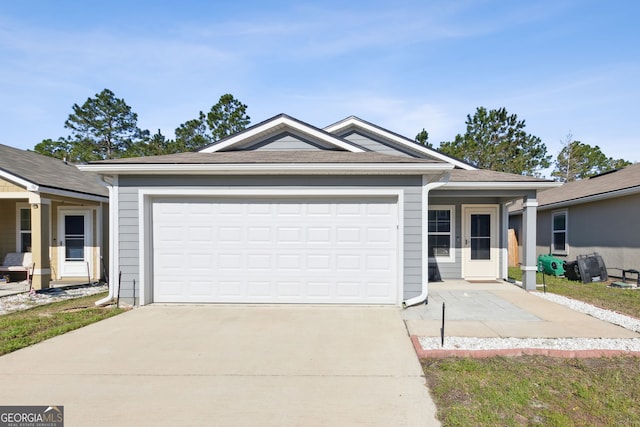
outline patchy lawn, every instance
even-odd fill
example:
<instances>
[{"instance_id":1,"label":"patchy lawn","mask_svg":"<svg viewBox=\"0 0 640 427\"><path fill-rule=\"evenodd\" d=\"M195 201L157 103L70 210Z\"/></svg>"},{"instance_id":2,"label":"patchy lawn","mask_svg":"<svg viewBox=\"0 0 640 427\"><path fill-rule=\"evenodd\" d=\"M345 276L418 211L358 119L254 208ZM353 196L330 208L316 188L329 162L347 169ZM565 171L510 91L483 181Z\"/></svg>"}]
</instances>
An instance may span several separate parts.
<instances>
[{"instance_id":1,"label":"patchy lawn","mask_svg":"<svg viewBox=\"0 0 640 427\"><path fill-rule=\"evenodd\" d=\"M421 359L427 383L438 409L438 417L444 426L478 426L482 425L517 426L583 426L640 425L640 358L628 356L612 358L580 359L553 358L537 356L479 358ZM640 318L640 290L608 288L608 283L585 284L564 278L545 275L546 291L589 303L602 308ZM521 280L521 269L509 268L509 278ZM537 274L537 284L543 284L542 273Z\"/></svg>"},{"instance_id":2,"label":"patchy lawn","mask_svg":"<svg viewBox=\"0 0 640 427\"><path fill-rule=\"evenodd\" d=\"M597 306L601 308L614 311L640 319L640 290L633 289L613 288L606 287L611 282L596 282L588 284L584 284L579 281L572 281L565 278L545 275L544 279L546 283L546 291L552 293L561 295ZM516 267L509 267L509 277L520 281L522 278L522 273L520 269ZM537 273L537 284L543 284L543 278L541 273ZM540 286L537 290L543 290Z\"/></svg>"},{"instance_id":3,"label":"patchy lawn","mask_svg":"<svg viewBox=\"0 0 640 427\"><path fill-rule=\"evenodd\" d=\"M8 353L37 343L47 339L113 316L121 313L126 310L113 307L95 307L94 302L106 296L106 292L89 296L49 304L22 311L14 312L0 316L0 355Z\"/></svg>"},{"instance_id":4,"label":"patchy lawn","mask_svg":"<svg viewBox=\"0 0 640 427\"><path fill-rule=\"evenodd\" d=\"M444 426L478 426L482 425L517 426L542 425L547 426L587 426L640 425L640 406L637 401L640 394L640 359L633 357L587 359L567 359L524 356L513 358L500 357L481 359L427 359L421 361L431 393L438 409L438 417Z\"/></svg>"}]
</instances>

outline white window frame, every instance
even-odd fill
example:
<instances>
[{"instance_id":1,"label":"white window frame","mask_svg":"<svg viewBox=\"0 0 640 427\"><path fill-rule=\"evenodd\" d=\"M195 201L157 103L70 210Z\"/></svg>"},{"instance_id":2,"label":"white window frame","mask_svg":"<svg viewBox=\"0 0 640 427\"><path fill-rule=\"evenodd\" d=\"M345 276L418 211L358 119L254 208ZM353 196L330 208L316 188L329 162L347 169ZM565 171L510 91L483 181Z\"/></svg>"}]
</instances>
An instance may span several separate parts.
<instances>
[{"instance_id":1,"label":"white window frame","mask_svg":"<svg viewBox=\"0 0 640 427\"><path fill-rule=\"evenodd\" d=\"M22 235L27 233L31 235L31 246L33 246L33 225L30 220L31 229L27 232L22 230L21 225L21 211L25 210L29 211L29 215L31 215L31 206L27 203L17 203L16 206L16 252L22 252Z\"/></svg>"},{"instance_id":2,"label":"white window frame","mask_svg":"<svg viewBox=\"0 0 640 427\"><path fill-rule=\"evenodd\" d=\"M455 217L455 205L430 205L427 211L446 210L450 211L450 239L449 243L450 247L449 256L439 256L435 255L433 256L429 255L429 260L433 261L449 263L455 262L455 224L456 226ZM429 225L428 223L429 219L427 214L425 225L427 228L427 235L431 234L428 230ZM433 233L439 235L446 235L446 233ZM427 249L428 247L428 241L427 243Z\"/></svg>"},{"instance_id":3,"label":"white window frame","mask_svg":"<svg viewBox=\"0 0 640 427\"><path fill-rule=\"evenodd\" d=\"M568 235L568 228L569 221L568 214L568 210L561 210L552 212L551 217L551 244L550 242L551 253L554 254L567 255L568 253L569 242ZM565 237L565 245L564 249L557 249L555 246L555 233L564 233ZM554 227L555 221L555 217L560 215L564 215L565 219L565 225L564 230L555 230Z\"/></svg>"}]
</instances>

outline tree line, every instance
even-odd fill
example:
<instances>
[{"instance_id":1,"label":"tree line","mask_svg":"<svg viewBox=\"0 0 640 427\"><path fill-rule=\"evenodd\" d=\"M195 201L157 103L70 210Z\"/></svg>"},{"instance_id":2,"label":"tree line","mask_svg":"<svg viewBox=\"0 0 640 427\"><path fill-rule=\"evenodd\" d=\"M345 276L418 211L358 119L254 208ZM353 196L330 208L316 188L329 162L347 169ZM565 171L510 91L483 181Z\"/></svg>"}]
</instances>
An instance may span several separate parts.
<instances>
[{"instance_id":1,"label":"tree line","mask_svg":"<svg viewBox=\"0 0 640 427\"><path fill-rule=\"evenodd\" d=\"M473 165L479 168L530 176L541 176L541 171L551 167L552 156L547 154L547 148L540 138L527 133L524 129L526 125L524 120L518 120L517 114L509 114L505 108L488 110L483 107L478 107L474 115L467 115L465 134L456 134L454 141L441 142L437 150L445 154ZM621 168L630 164L627 160L608 157L602 152L599 146L593 146L574 140L572 135L568 134L563 141L563 147L555 159L551 177L557 181L566 182L590 177L608 171ZM424 128L414 137L417 143L434 149L428 138L428 133Z\"/></svg>"},{"instance_id":2,"label":"tree line","mask_svg":"<svg viewBox=\"0 0 640 427\"><path fill-rule=\"evenodd\" d=\"M80 105L75 104L64 125L71 133L56 140L46 139L34 146L36 152L76 163L119 158L171 154L196 150L245 129L250 123L250 118L247 114L247 106L229 94L223 94L207 113L200 111L196 117L181 124L175 129L175 139L169 139L158 130L155 134L139 128L137 124L138 116L125 101L108 89L104 90ZM479 106L474 115L467 115L465 134L457 134L453 141L444 141L436 148L428 141L429 135L424 127L415 137L415 142L483 169L530 176L540 176L542 170L550 168L552 157L547 154L547 148L540 138L527 133L525 122L503 108L489 110ZM551 177L564 182L585 178L628 165L628 161L605 156L599 147L581 143L568 134L563 141L563 148L556 157Z\"/></svg>"},{"instance_id":3,"label":"tree line","mask_svg":"<svg viewBox=\"0 0 640 427\"><path fill-rule=\"evenodd\" d=\"M223 94L205 115L201 110L197 117L179 125L175 130L175 139L168 139L159 130L153 135L147 130L140 129L137 124L138 116L124 100L116 97L111 90L105 89L92 98L88 98L82 105L74 104L71 113L63 126L70 131L69 135L56 140L46 139L36 145L33 150L38 153L78 163L100 160L179 153L198 149L244 129L250 124L250 118L246 113L247 107L230 94Z\"/></svg>"}]
</instances>

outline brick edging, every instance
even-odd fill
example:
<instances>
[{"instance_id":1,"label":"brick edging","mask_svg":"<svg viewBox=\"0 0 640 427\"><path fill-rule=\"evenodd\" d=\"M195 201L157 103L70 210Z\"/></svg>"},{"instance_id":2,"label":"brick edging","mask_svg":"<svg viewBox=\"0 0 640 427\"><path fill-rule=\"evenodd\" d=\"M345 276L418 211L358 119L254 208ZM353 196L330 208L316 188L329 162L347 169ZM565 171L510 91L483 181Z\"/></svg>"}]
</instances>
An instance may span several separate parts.
<instances>
[{"instance_id":1,"label":"brick edging","mask_svg":"<svg viewBox=\"0 0 640 427\"><path fill-rule=\"evenodd\" d=\"M467 350L443 349L427 350L422 348L418 336L412 335L410 337L417 355L419 359L438 358L464 357L471 358L483 358L500 356L507 357L514 357L528 355L535 355L564 358L587 358L610 357L625 355L631 355L640 357L640 352L636 351L616 350L563 350L553 349L531 348L498 349L476 350Z\"/></svg>"}]
</instances>

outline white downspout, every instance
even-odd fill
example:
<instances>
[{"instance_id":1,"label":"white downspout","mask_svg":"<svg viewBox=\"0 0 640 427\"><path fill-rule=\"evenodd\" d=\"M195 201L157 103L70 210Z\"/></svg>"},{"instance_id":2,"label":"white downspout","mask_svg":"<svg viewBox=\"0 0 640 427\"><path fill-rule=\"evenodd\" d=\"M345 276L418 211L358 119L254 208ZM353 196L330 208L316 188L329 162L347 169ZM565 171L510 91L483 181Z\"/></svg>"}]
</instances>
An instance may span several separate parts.
<instances>
[{"instance_id":1,"label":"white downspout","mask_svg":"<svg viewBox=\"0 0 640 427\"><path fill-rule=\"evenodd\" d=\"M109 292L106 297L95 302L95 306L100 306L109 305L113 301L117 294L117 286L115 270L116 251L114 235L115 227L117 227L116 217L117 211L117 199L115 196L115 190L113 184L106 181L101 175L98 179L99 184L107 187L109 194L109 234L108 238L109 244Z\"/></svg>"},{"instance_id":2,"label":"white downspout","mask_svg":"<svg viewBox=\"0 0 640 427\"><path fill-rule=\"evenodd\" d=\"M423 176L422 207L423 212L422 231L422 257L423 261L422 276L422 289L420 295L406 300L402 302L402 307L405 308L425 302L428 297L428 227L427 222L425 219L428 214L428 199L429 191L442 186L449 182L450 176L450 172L446 172L441 175L437 181L428 182L428 176Z\"/></svg>"}]
</instances>

